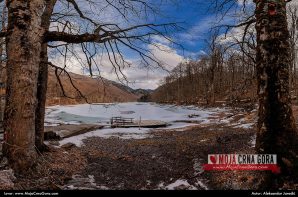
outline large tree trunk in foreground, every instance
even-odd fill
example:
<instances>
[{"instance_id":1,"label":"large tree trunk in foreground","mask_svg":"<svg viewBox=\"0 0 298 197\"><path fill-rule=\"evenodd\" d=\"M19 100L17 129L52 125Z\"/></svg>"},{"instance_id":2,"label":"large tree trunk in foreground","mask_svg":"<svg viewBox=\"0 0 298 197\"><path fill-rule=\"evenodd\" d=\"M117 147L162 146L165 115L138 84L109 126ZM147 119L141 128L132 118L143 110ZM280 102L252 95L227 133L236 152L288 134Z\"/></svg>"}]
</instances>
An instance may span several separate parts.
<instances>
[{"instance_id":1,"label":"large tree trunk in foreground","mask_svg":"<svg viewBox=\"0 0 298 197\"><path fill-rule=\"evenodd\" d=\"M7 91L5 112L4 119L4 129L5 133L4 154L8 157L11 167L18 172L23 172L30 168L34 163L36 158L35 141L35 118L37 86L38 71L40 60L40 54L42 42L43 31L41 27L41 16L43 9L43 1L37 0L24 1L22 0L7 1L8 11L8 21L7 52Z\"/></svg>"},{"instance_id":2,"label":"large tree trunk in foreground","mask_svg":"<svg viewBox=\"0 0 298 197\"><path fill-rule=\"evenodd\" d=\"M47 49L47 45L46 43L42 45L41 57L41 61L39 67L38 81L37 88L37 105L35 117L36 117L35 122L35 144L39 151L41 152L47 149L47 147L44 143L44 128L46 97L47 88L48 74L48 66L47 61L48 63Z\"/></svg>"},{"instance_id":3,"label":"large tree trunk in foreground","mask_svg":"<svg viewBox=\"0 0 298 197\"><path fill-rule=\"evenodd\" d=\"M47 146L44 143L44 122L45 118L46 96L47 91L48 73L48 58L47 43L43 43L40 55L41 62L40 60L38 79L37 90L37 105L35 117L36 117L35 124L35 132L36 130L35 139L35 144L39 151L43 152L41 151L47 150ZM57 1L58 0L49 0L46 4L45 10L42 17L42 27L44 31L48 31L50 26L50 19L52 15L54 7Z\"/></svg>"},{"instance_id":4,"label":"large tree trunk in foreground","mask_svg":"<svg viewBox=\"0 0 298 197\"><path fill-rule=\"evenodd\" d=\"M268 0L256 1L256 16L257 22L256 26L257 32L257 73L258 85L259 107L259 114L257 138L257 142L256 146L258 153L265 154L277 154L278 164L281 168L281 175L297 174L297 132L294 118L292 113L289 86L290 47L289 42L289 33L287 27L286 8L286 4L284 0L275 1L275 4Z\"/></svg>"}]
</instances>

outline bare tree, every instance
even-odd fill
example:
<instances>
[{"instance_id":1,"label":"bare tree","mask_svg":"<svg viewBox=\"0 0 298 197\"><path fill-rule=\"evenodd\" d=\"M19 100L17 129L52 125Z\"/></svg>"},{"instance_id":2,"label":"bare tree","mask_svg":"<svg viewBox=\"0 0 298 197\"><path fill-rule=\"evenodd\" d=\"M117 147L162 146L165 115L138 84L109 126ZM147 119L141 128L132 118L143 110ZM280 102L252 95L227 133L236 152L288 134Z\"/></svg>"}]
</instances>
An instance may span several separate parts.
<instances>
[{"instance_id":1,"label":"bare tree","mask_svg":"<svg viewBox=\"0 0 298 197\"><path fill-rule=\"evenodd\" d=\"M256 59L257 65L258 92L259 98L259 113L257 137L257 143L256 148L259 153L274 153L278 155L278 163L281 167L282 173L286 175L297 173L298 158L297 137L297 130L291 107L291 99L289 87L289 70L291 62L290 60L291 54L290 55L289 33L287 25L286 6L286 0L274 1L255 1L256 5L256 16L257 42L258 42Z\"/></svg>"},{"instance_id":2,"label":"bare tree","mask_svg":"<svg viewBox=\"0 0 298 197\"><path fill-rule=\"evenodd\" d=\"M286 4L292 0L254 0L255 6L255 13L244 21L232 27L236 27L245 26L245 30L249 29L250 25L255 24L257 36L256 37L257 42L256 55L256 64L258 87L259 108L258 117L257 143L256 148L259 153L270 153L278 155L278 163L281 167L282 176L297 173L297 158L298 152L297 143L297 131L291 107L291 99L289 86L290 76L291 57L290 36L288 29L287 12L287 8ZM232 0L225 0L223 1L216 1L217 8L230 5L239 8L237 2ZM248 1L244 0L243 9ZM268 175L268 184L272 180ZM247 31L244 31L244 38L246 35Z\"/></svg>"},{"instance_id":3,"label":"bare tree","mask_svg":"<svg viewBox=\"0 0 298 197\"><path fill-rule=\"evenodd\" d=\"M214 105L215 103L215 93L216 89L215 84L215 80L216 74L220 74L219 69L222 65L222 54L220 45L217 40L219 32L217 31L213 32L211 32L211 38L209 43L208 41L208 52L206 53L210 54L209 60L210 60L209 64L208 81L209 79L208 99L211 105ZM219 75L219 78L221 78L221 75Z\"/></svg>"},{"instance_id":4,"label":"bare tree","mask_svg":"<svg viewBox=\"0 0 298 197\"><path fill-rule=\"evenodd\" d=\"M291 177L292 180L297 181L298 165L298 141L296 125L292 110L290 88L290 76L291 68L295 69L296 65L293 61L295 55L296 36L294 24L291 28L291 34L289 33L287 15L287 0L254 0L255 6L250 8L255 8L255 13L245 18L235 25L225 25L227 32L233 28L243 28L243 34L240 41L239 38L236 43L231 43L232 46L237 46L237 51L242 52L242 57L238 55L233 57L238 59L229 59L242 63L242 70L236 71L235 64L232 65L232 82L234 85L236 77L244 78L246 69L244 69L249 62L253 62L253 71L256 63L257 92L259 106L258 113L257 136L256 151L261 154L277 154L278 160L278 164L281 168L281 174L277 177L281 180ZM239 1L234 0L213 0L218 11L224 16L233 9L240 11ZM277 179L270 173L264 176L265 180L263 187L272 187L272 183ZM244 0L242 9L244 13L248 2ZM292 9L292 22L296 23L297 20ZM253 25L255 25L256 34L248 30ZM207 87L211 84L205 82Z\"/></svg>"},{"instance_id":5,"label":"bare tree","mask_svg":"<svg viewBox=\"0 0 298 197\"><path fill-rule=\"evenodd\" d=\"M218 103L226 102L231 105L235 106L235 101L248 100L254 101L256 94L247 94L244 92L252 92L256 89L252 82L254 79L254 64L249 64L250 60L247 56L237 51L230 51L228 52L223 50L224 47L216 43L213 48L208 47L207 53L200 56L198 60L191 60L181 63L169 73L164 82L155 92L153 96L154 101L163 102L173 102L191 104L215 105Z\"/></svg>"},{"instance_id":6,"label":"bare tree","mask_svg":"<svg viewBox=\"0 0 298 197\"><path fill-rule=\"evenodd\" d=\"M4 120L5 141L4 152L8 157L12 166L16 171L21 170L28 169L35 160L36 156L35 146L35 114L37 98L36 99L37 89L38 68L40 61L40 53L43 40L43 31L40 18L45 3L41 1L32 1L28 2L24 1L7 1L8 13L8 23L6 40L7 60L7 93Z\"/></svg>"},{"instance_id":7,"label":"bare tree","mask_svg":"<svg viewBox=\"0 0 298 197\"><path fill-rule=\"evenodd\" d=\"M124 50L130 50L139 55L144 66L163 66L155 57L149 49L141 45L150 44L157 48L153 41L153 36L159 35L170 41L166 33L177 27L175 23L162 24L133 20L142 17L144 12L147 16L156 11L153 2L129 0L113 1L104 0L79 2L75 0L32 0L28 1L14 0L7 0L6 5L8 9L8 25L7 30L0 33L0 37L5 37L7 53L7 93L4 123L5 139L4 152L13 168L17 171L22 172L29 168L35 162L36 154L35 148L44 149L43 140L43 129L47 83L48 66L54 67L57 78L63 72L67 73L67 68L58 66L48 61L48 46L55 49L58 55L63 47L65 59L69 53L78 58L74 50L76 44L86 43L83 48L90 64L93 60L93 66L97 67L96 61L92 56L95 52L104 50L115 71L125 79L122 69L131 65L124 57ZM102 22L101 9L107 7L121 16L123 20L120 25L114 21ZM88 13L84 5L92 9ZM56 7L59 12L55 12ZM64 90L63 94L67 96Z\"/></svg>"},{"instance_id":8,"label":"bare tree","mask_svg":"<svg viewBox=\"0 0 298 197\"><path fill-rule=\"evenodd\" d=\"M297 82L297 74L296 70L297 64L297 44L298 38L298 15L297 17L298 11L298 7L294 5L290 5L292 6L288 6L288 19L289 23L290 43L291 58L290 75L290 81L291 89L295 91L296 98L298 93L296 84Z\"/></svg>"},{"instance_id":9,"label":"bare tree","mask_svg":"<svg viewBox=\"0 0 298 197\"><path fill-rule=\"evenodd\" d=\"M4 37L0 37L0 75L1 91L3 89L5 78L4 70L5 66L6 55L5 44L5 39ZM0 17L0 22L1 30L0 32L5 32L6 30L7 21L6 20L7 16L6 15L6 8L7 7L3 6L1 8L0 6L0 10L2 10L2 14ZM0 92L0 119L1 123L3 121L3 117L4 105L2 97L3 92Z\"/></svg>"}]
</instances>

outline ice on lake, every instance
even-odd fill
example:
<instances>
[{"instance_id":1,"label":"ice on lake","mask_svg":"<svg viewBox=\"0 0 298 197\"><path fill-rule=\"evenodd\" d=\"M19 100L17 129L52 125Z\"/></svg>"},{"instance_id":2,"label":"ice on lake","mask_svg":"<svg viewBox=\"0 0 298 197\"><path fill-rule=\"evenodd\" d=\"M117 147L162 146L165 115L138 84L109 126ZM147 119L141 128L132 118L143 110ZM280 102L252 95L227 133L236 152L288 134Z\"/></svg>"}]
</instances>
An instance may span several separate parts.
<instances>
[{"instance_id":1,"label":"ice on lake","mask_svg":"<svg viewBox=\"0 0 298 197\"><path fill-rule=\"evenodd\" d=\"M186 123L192 121L197 121L201 124L205 124L210 122L209 118L220 112L227 110L223 108L200 108L193 106L164 105L153 103L144 103L133 102L129 103L105 104L83 104L79 105L57 106L48 107L46 113L46 126L61 124L101 124L108 125L112 117L119 116L127 118L132 118L136 120L142 119L143 120L158 120L166 122L169 124L168 129L182 128L196 124L194 123ZM82 139L89 137L95 136L108 138L109 137L118 137L124 139L140 139L149 137L150 128L114 128L106 127L103 129L94 131L62 140L60 144L63 144L68 142L72 142L79 146L82 144Z\"/></svg>"},{"instance_id":2,"label":"ice on lake","mask_svg":"<svg viewBox=\"0 0 298 197\"><path fill-rule=\"evenodd\" d=\"M166 105L162 105L154 103L121 103L117 104L84 104L80 105L58 106L54 106L47 108L46 122L56 122L67 123L71 122L84 123L89 124L106 123L110 121L111 117L120 116L130 118L146 120L159 120L167 122L172 123L178 120L194 120L206 122L210 116L214 114L224 110L218 108L204 109L192 106L184 106ZM193 114L197 115L192 118L188 117Z\"/></svg>"}]
</instances>

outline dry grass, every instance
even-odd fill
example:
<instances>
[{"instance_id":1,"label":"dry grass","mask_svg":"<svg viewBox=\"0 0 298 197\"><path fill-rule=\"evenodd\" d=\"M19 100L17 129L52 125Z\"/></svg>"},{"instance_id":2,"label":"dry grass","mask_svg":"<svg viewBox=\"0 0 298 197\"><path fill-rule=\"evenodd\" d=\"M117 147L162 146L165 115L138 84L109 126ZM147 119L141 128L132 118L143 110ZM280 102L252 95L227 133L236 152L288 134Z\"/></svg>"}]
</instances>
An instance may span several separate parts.
<instances>
[{"instance_id":1,"label":"dry grass","mask_svg":"<svg viewBox=\"0 0 298 197\"><path fill-rule=\"evenodd\" d=\"M69 150L57 149L52 148L50 152L44 153L38 160L35 166L24 175L16 175L17 179L15 185L15 189L61 189L61 186L64 185L67 180L71 179L72 175L80 172L86 165L86 159L81 153L78 148L73 148Z\"/></svg>"}]
</instances>

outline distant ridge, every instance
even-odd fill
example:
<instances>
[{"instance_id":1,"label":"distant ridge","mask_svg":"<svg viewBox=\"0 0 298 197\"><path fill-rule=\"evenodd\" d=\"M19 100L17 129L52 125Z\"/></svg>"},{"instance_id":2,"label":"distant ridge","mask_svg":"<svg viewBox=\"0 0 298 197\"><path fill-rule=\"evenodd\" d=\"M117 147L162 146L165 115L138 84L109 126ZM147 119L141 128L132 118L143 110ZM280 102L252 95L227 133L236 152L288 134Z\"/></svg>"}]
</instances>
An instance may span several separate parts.
<instances>
[{"instance_id":1,"label":"distant ridge","mask_svg":"<svg viewBox=\"0 0 298 197\"><path fill-rule=\"evenodd\" d=\"M86 97L90 103L97 103L102 102L106 103L113 102L133 102L138 100L140 96L137 94L135 94L133 89L129 87L106 79L94 78L87 76L70 73L70 75L74 84ZM53 70L50 68L49 75L47 97L47 105L59 105L75 104L86 103L86 102L73 87L69 79L66 74L61 73L60 78L67 96L73 97L76 99L71 99L64 96L60 87L57 79Z\"/></svg>"},{"instance_id":2,"label":"distant ridge","mask_svg":"<svg viewBox=\"0 0 298 197\"><path fill-rule=\"evenodd\" d=\"M133 89L128 86L125 85L114 81L108 80L106 80L110 83L115 86L124 91L129 92L137 96L139 101L144 101L146 100L142 100L142 98L148 96L155 91L151 89L140 89L142 88L137 89Z\"/></svg>"}]
</instances>

